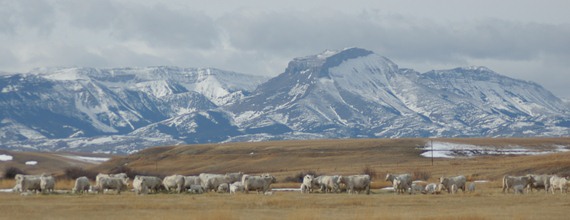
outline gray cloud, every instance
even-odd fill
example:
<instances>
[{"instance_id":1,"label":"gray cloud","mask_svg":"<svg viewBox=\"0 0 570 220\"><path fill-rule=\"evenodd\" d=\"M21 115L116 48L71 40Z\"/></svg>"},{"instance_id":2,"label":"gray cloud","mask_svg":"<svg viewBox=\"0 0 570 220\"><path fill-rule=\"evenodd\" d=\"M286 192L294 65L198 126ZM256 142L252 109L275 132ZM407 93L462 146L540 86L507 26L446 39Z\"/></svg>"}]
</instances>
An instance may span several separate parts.
<instances>
[{"instance_id":1,"label":"gray cloud","mask_svg":"<svg viewBox=\"0 0 570 220\"><path fill-rule=\"evenodd\" d=\"M351 3L323 1L313 1L304 5L302 0L272 4L251 0L230 3L226 2L150 1L109 0L83 1L54 0L50 1L32 0L14 1L0 0L0 47L5 53L0 55L2 71L23 71L42 66L90 66L97 67L170 65L199 67L208 66L254 74L275 75L283 71L291 58L322 52L326 49L338 49L355 46L369 49L388 57L403 67L412 68L422 71L468 65L483 65L514 78L536 81L553 90L560 96L570 97L570 89L566 88L570 78L570 62L570 19L556 15L566 3L538 4L533 1L520 1L520 6L530 12L510 10L509 2L499 2L496 8L477 12L477 5L490 5L492 1L465 4L452 1L437 1L447 7L438 7L418 1L400 3L359 0Z\"/></svg>"},{"instance_id":2,"label":"gray cloud","mask_svg":"<svg viewBox=\"0 0 570 220\"><path fill-rule=\"evenodd\" d=\"M553 54L564 53L570 53L570 42L567 37L570 36L570 25L547 25L518 23L492 19L481 20L476 22L443 24L426 21L419 21L412 18L385 16L381 15L369 16L355 16L339 12L318 14L313 12L259 13L244 12L228 15L219 20L221 25L230 34L230 40L233 46L245 50L286 51L290 50L296 51L308 49L340 48L348 46L360 46L375 49L380 53L400 59L421 61L454 62L471 58L490 58L512 60L527 60L532 59L543 53Z\"/></svg>"},{"instance_id":3,"label":"gray cloud","mask_svg":"<svg viewBox=\"0 0 570 220\"><path fill-rule=\"evenodd\" d=\"M153 46L182 47L205 49L213 47L216 42L219 35L215 25L211 18L200 12L190 10L174 9L170 9L160 5L150 7L140 7L128 12L123 11L124 15L114 23L113 34L124 40L135 39L144 41Z\"/></svg>"},{"instance_id":4,"label":"gray cloud","mask_svg":"<svg viewBox=\"0 0 570 220\"><path fill-rule=\"evenodd\" d=\"M45 35L50 33L55 24L54 12L47 2L35 0L28 0L14 1L4 0L0 2L0 25L0 33L6 33L13 34L24 29L34 30L35 34Z\"/></svg>"}]
</instances>

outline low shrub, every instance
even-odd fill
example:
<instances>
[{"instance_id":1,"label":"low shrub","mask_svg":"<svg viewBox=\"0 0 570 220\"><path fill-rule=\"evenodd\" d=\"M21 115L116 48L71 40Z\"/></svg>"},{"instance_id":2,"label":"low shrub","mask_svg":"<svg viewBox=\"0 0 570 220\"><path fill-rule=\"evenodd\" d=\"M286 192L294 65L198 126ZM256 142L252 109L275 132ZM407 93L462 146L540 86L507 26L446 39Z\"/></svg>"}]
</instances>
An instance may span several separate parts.
<instances>
[{"instance_id":1,"label":"low shrub","mask_svg":"<svg viewBox=\"0 0 570 220\"><path fill-rule=\"evenodd\" d=\"M149 172L142 171L138 171L130 168L126 166L119 166L110 170L110 173L114 174L119 173L126 173L129 178L134 179L134 177L138 175L143 176L155 176L160 178L164 178L165 176L161 174Z\"/></svg>"},{"instance_id":2,"label":"low shrub","mask_svg":"<svg viewBox=\"0 0 570 220\"><path fill-rule=\"evenodd\" d=\"M85 169L78 167L69 167L64 170L64 177L68 179L74 180L78 178L79 177L85 176L90 179L94 180L96 176L98 173L94 171L85 170Z\"/></svg>"},{"instance_id":3,"label":"low shrub","mask_svg":"<svg viewBox=\"0 0 570 220\"><path fill-rule=\"evenodd\" d=\"M11 167L6 167L4 173L3 177L6 179L13 179L17 174L21 174L25 175L28 173L26 173L20 169L16 167L10 166Z\"/></svg>"},{"instance_id":4,"label":"low shrub","mask_svg":"<svg viewBox=\"0 0 570 220\"><path fill-rule=\"evenodd\" d=\"M426 171L421 171L417 170L412 173L412 179L415 180L420 180L427 181L430 177L431 179L431 173Z\"/></svg>"},{"instance_id":5,"label":"low shrub","mask_svg":"<svg viewBox=\"0 0 570 220\"><path fill-rule=\"evenodd\" d=\"M367 165L363 168L362 173L369 175L371 179L373 179L377 178L377 174L376 170L372 168L368 165Z\"/></svg>"},{"instance_id":6,"label":"low shrub","mask_svg":"<svg viewBox=\"0 0 570 220\"><path fill-rule=\"evenodd\" d=\"M308 171L303 171L298 173L293 176L286 177L284 178L284 182L291 182L302 183L303 181L304 176L309 175L318 176L318 174L314 171L310 170Z\"/></svg>"}]
</instances>

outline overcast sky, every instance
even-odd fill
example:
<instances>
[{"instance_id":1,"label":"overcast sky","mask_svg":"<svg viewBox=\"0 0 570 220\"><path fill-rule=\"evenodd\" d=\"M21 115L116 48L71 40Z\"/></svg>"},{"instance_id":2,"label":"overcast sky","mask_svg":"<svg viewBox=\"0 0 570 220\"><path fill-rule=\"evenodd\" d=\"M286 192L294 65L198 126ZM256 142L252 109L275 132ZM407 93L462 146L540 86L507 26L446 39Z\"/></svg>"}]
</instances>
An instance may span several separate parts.
<instances>
[{"instance_id":1,"label":"overcast sky","mask_svg":"<svg viewBox=\"0 0 570 220\"><path fill-rule=\"evenodd\" d=\"M51 0L0 0L0 72L26 72L37 67L72 66L111 67L169 65L184 67L211 67L251 74L274 76L282 72L292 58L319 53L327 49L340 49L348 47L362 47L389 58L403 68L412 68L421 72L465 66L485 66L499 73L515 78L537 82L560 97L570 98L570 0L485 0L471 1L449 0L354 0L350 1L320 0L315 1L301 0L274 1L258 0L223 1L219 0L198 1L94 0Z\"/></svg>"}]
</instances>

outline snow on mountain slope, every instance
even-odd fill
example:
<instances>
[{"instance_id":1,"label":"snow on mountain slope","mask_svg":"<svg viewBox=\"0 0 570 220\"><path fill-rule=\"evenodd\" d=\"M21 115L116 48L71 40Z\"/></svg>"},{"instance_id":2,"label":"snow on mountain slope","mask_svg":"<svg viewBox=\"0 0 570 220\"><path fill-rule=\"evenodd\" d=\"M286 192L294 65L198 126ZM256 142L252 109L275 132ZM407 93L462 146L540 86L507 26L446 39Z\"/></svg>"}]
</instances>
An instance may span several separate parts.
<instances>
[{"instance_id":1,"label":"snow on mountain slope","mask_svg":"<svg viewBox=\"0 0 570 220\"><path fill-rule=\"evenodd\" d=\"M426 131L415 129L409 129L405 126L417 126L429 128L431 126L423 122L423 118L407 107L394 93L392 89L397 80L409 81L398 73L398 67L388 59L359 48L351 48L335 52L327 51L322 54L293 60L283 74L261 85L253 94L235 105L229 107L229 110L236 113L237 122L246 127L260 125L281 127L283 133L290 130L313 133L325 133L330 137L373 137L377 134L389 136L405 135L414 136L421 136ZM402 115L409 116L408 121L401 121ZM264 114L254 114L257 112L264 112ZM388 127L391 132L386 132Z\"/></svg>"},{"instance_id":2,"label":"snow on mountain slope","mask_svg":"<svg viewBox=\"0 0 570 220\"><path fill-rule=\"evenodd\" d=\"M258 129L271 129L272 134L279 135L293 131L301 132L316 133L332 138L345 137L369 137L438 136L452 137L459 136L493 136L560 135L569 133L568 127L561 126L567 122L568 112L560 100L543 88L533 83L512 79L495 73L485 67L463 68L430 72L423 74L407 69L399 69L397 65L386 58L360 48L349 48L341 51L327 51L317 55L294 59L284 73L264 83L250 96L233 105L227 107L228 111L233 112L237 123L242 127Z\"/></svg>"},{"instance_id":3,"label":"snow on mountain slope","mask_svg":"<svg viewBox=\"0 0 570 220\"><path fill-rule=\"evenodd\" d=\"M148 125L181 115L218 108L217 104L221 105L233 102L246 94L265 78L212 69L204 69L165 67L148 67L146 68L124 68L106 69L84 68L47 68L37 69L29 73L0 76L0 117L2 121L0 129L0 142L25 141L31 139L43 139L90 138L108 134L123 135Z\"/></svg>"},{"instance_id":4,"label":"snow on mountain slope","mask_svg":"<svg viewBox=\"0 0 570 220\"><path fill-rule=\"evenodd\" d=\"M41 68L28 73L0 76L0 148L27 150L78 151L129 153L150 146L188 143L333 138L386 137L481 137L570 136L570 107L538 84L505 77L485 67L467 67L419 73L411 69L403 69L387 58L361 48L347 48L342 50L327 50L322 53L293 59L282 74L269 79L208 68L153 67L100 69L90 68Z\"/></svg>"},{"instance_id":5,"label":"snow on mountain slope","mask_svg":"<svg viewBox=\"0 0 570 220\"><path fill-rule=\"evenodd\" d=\"M214 111L202 111L176 116L168 119L139 129L130 133L130 135L144 137L161 138L167 136L174 139L183 141L186 143L212 143L224 141L231 137L242 134L238 127L232 124L225 113Z\"/></svg>"}]
</instances>

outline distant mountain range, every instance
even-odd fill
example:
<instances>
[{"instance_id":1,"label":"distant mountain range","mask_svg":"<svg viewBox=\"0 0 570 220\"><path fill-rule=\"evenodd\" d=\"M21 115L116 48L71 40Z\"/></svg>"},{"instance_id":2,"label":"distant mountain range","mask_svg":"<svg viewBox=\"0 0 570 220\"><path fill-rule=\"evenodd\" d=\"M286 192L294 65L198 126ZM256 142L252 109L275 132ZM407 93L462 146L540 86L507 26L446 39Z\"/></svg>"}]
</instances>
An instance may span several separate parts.
<instances>
[{"instance_id":1,"label":"distant mountain range","mask_svg":"<svg viewBox=\"0 0 570 220\"><path fill-rule=\"evenodd\" d=\"M536 83L509 78L484 67L467 67L419 73L411 69L402 69L388 59L365 49L350 48L337 51L326 51L320 54L292 59L284 73L270 79L210 68L193 68L159 67L101 69L91 68L65 68L37 69L28 73L16 73L0 76L0 148L16 150L65 151L80 151L114 153L130 153L150 146L239 141L254 141L296 139L342 138L452 137L482 137L570 136L570 107L566 103Z\"/></svg>"}]
</instances>

